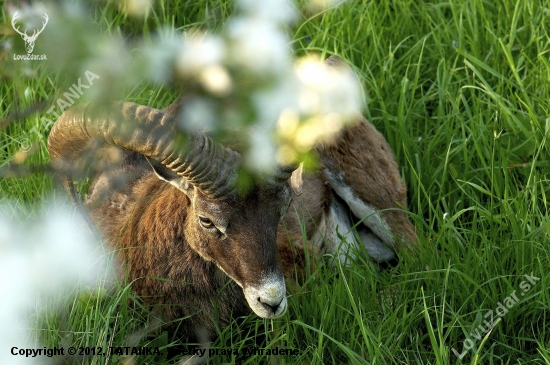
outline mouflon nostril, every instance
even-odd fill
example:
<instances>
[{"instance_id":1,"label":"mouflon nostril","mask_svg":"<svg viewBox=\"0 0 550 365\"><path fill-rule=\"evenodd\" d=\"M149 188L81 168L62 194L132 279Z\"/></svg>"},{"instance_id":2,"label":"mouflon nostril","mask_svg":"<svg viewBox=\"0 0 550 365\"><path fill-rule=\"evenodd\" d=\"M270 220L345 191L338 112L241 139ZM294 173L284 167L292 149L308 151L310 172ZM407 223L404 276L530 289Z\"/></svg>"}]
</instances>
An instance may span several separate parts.
<instances>
[{"instance_id":1,"label":"mouflon nostril","mask_svg":"<svg viewBox=\"0 0 550 365\"><path fill-rule=\"evenodd\" d=\"M258 300L266 309L270 310L274 313L276 313L276 312L279 307L279 306L283 300L282 298L278 303L273 305L263 301L261 297L259 297Z\"/></svg>"}]
</instances>

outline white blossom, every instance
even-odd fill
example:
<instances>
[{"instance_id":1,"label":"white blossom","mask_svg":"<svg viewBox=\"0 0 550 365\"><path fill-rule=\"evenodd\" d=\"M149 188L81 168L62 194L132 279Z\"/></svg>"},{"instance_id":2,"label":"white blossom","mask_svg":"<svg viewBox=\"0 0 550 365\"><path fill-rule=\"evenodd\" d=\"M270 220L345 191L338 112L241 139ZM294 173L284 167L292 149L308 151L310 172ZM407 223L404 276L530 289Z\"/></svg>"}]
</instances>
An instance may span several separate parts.
<instances>
[{"instance_id":1,"label":"white blossom","mask_svg":"<svg viewBox=\"0 0 550 365\"><path fill-rule=\"evenodd\" d=\"M183 47L183 42L172 34L169 30L163 30L154 38L153 42L148 42L143 45L141 53L142 53L143 61L139 69L145 77L154 82L170 82L172 78L172 72L171 67L176 61L178 55Z\"/></svg>"},{"instance_id":2,"label":"white blossom","mask_svg":"<svg viewBox=\"0 0 550 365\"><path fill-rule=\"evenodd\" d=\"M221 64L226 53L224 43L218 36L200 35L195 34L195 35L184 37L183 46L178 57L176 66L179 74L185 77L195 77L201 74L204 69L211 66L217 66Z\"/></svg>"},{"instance_id":3,"label":"white blossom","mask_svg":"<svg viewBox=\"0 0 550 365\"><path fill-rule=\"evenodd\" d=\"M301 84L292 71L275 83L269 88L258 90L252 95L252 101L258 115L258 121L265 127L273 128L282 114L286 110L298 110L298 96L302 87Z\"/></svg>"},{"instance_id":4,"label":"white blossom","mask_svg":"<svg viewBox=\"0 0 550 365\"><path fill-rule=\"evenodd\" d=\"M30 341L33 325L29 320L38 300L56 293L62 293L72 289L78 284L97 285L99 273L109 276L103 250L91 236L83 220L73 214L70 209L64 206L55 205L40 213L40 218L23 222L8 216L5 209L0 209L0 275L3 279L0 285L3 299L0 303L0 343L2 347L0 354L0 363L4 364L43 363L44 357L32 359L21 356L11 356L10 347L29 348L40 348L39 345Z\"/></svg>"},{"instance_id":5,"label":"white blossom","mask_svg":"<svg viewBox=\"0 0 550 365\"><path fill-rule=\"evenodd\" d=\"M290 0L239 0L237 4L239 9L247 15L247 16L257 18L264 21L270 21L281 24L293 22L297 16L297 11Z\"/></svg>"},{"instance_id":6,"label":"white blossom","mask_svg":"<svg viewBox=\"0 0 550 365\"><path fill-rule=\"evenodd\" d=\"M237 18L230 22L227 29L230 42L230 61L238 67L242 68L246 71L254 73L257 76L281 76L288 72L291 67L292 63L290 55L289 40L285 33L273 23L264 21L257 18Z\"/></svg>"},{"instance_id":7,"label":"white blossom","mask_svg":"<svg viewBox=\"0 0 550 365\"><path fill-rule=\"evenodd\" d=\"M310 151L316 143L329 141L335 137L345 124L356 119L361 110L362 105L360 85L351 71L345 67L338 67L328 66L316 59L306 58L297 62L294 69L295 77L298 81L284 93L287 105L276 105L281 110L277 123L277 133L280 138L280 146L278 152L278 159L290 163L301 154ZM277 95L277 91L272 91L272 95Z\"/></svg>"},{"instance_id":8,"label":"white blossom","mask_svg":"<svg viewBox=\"0 0 550 365\"><path fill-rule=\"evenodd\" d=\"M203 97L196 97L187 101L186 108L183 108L179 118L180 127L184 130L192 132L200 132L206 130L214 129L216 127L217 117L215 110L216 106L213 101Z\"/></svg>"},{"instance_id":9,"label":"white blossom","mask_svg":"<svg viewBox=\"0 0 550 365\"><path fill-rule=\"evenodd\" d=\"M356 114L360 112L362 108L361 90L358 81L352 72L335 67L329 67L318 60L311 58L306 58L296 63L296 74L302 83L303 87L299 96L300 109L303 114L319 114L324 115L332 113L340 114L343 117L348 117Z\"/></svg>"},{"instance_id":10,"label":"white blossom","mask_svg":"<svg viewBox=\"0 0 550 365\"><path fill-rule=\"evenodd\" d=\"M200 72L199 79L204 87L206 91L207 91L216 96L226 96L232 89L232 80L227 70L223 67L219 65L215 65L213 66L209 66L205 68Z\"/></svg>"},{"instance_id":11,"label":"white blossom","mask_svg":"<svg viewBox=\"0 0 550 365\"><path fill-rule=\"evenodd\" d=\"M249 137L250 149L246 157L246 166L253 171L264 173L270 173L274 171L276 164L276 159L277 151L272 136L269 131L259 128L255 128L249 132Z\"/></svg>"}]
</instances>

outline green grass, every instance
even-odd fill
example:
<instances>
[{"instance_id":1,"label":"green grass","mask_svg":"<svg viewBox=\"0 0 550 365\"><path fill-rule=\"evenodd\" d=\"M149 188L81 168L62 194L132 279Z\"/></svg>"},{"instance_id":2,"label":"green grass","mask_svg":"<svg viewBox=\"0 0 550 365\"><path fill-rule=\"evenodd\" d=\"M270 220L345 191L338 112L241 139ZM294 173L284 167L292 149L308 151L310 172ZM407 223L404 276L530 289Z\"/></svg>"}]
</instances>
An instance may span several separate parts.
<instances>
[{"instance_id":1,"label":"green grass","mask_svg":"<svg viewBox=\"0 0 550 365\"><path fill-rule=\"evenodd\" d=\"M300 350L298 356L280 356L279 363L422 364L550 364L549 272L550 226L548 199L550 192L550 42L550 11L545 1L527 0L491 2L481 0L436 2L404 0L351 1L338 8L311 15L304 11L304 16L290 30L296 55L315 53L340 55L352 64L364 84L367 101L365 116L383 133L394 150L407 188L411 218L419 232L418 251L401 253L397 266L382 270L360 259L348 268L323 267L311 274L303 288L289 298L289 311L281 320L265 321L250 315L242 326L235 324L221 331L213 347L238 350L255 345L264 348L276 346ZM168 347L174 344L164 335L137 336L147 326L147 312L128 306L132 295L123 283L112 292L101 296L78 293L69 300L62 313L45 315L37 323L47 346L122 346L131 343ZM231 6L224 1L159 1L147 21L132 19L118 13L113 5L90 6L93 21L104 32L146 36L163 24L180 29L196 26L217 30L231 13ZM25 66L36 72L22 76L24 66L1 60L6 66L0 86L0 113L5 116L44 100L51 101L75 80L62 73L44 72L38 62ZM29 139L34 147L24 166L34 166L49 162L44 139L48 130L29 134L34 125L42 128L40 113L18 121L0 133L0 168L15 156L23 139ZM40 173L26 177L0 179L0 202L10 200L30 214L54 188L51 178ZM126 90L126 99L163 108L175 92L145 84L141 89ZM519 300L489 332L478 339L471 335L493 310L515 290ZM277 360L268 356L240 357L220 355L211 357L211 363L263 363ZM527 273L541 279L521 296L520 286ZM142 355L136 359L143 363L177 363ZM463 353L466 339L469 350L460 361L453 351ZM84 359L84 363L100 363L106 360ZM111 363L122 361L120 357L111 359Z\"/></svg>"}]
</instances>

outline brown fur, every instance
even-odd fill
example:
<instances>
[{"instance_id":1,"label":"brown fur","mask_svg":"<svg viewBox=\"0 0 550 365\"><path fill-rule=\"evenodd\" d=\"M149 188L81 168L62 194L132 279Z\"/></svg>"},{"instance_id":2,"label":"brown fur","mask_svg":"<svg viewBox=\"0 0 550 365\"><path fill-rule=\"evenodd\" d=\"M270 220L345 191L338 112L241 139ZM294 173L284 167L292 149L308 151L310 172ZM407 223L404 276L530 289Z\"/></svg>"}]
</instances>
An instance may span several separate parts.
<instances>
[{"instance_id":1,"label":"brown fur","mask_svg":"<svg viewBox=\"0 0 550 365\"><path fill-rule=\"evenodd\" d=\"M113 193L114 198L102 205L96 206L91 216L101 229L105 238L116 248L120 261L124 263L134 291L166 321L173 322L170 328L175 329L179 324L176 319L188 317L180 328L178 334L186 338L192 338L203 328L212 338L216 335L215 320L217 316L213 304L217 307L219 319L222 325L227 325L232 317L248 314L249 310L241 288L224 274L213 262L205 260L185 242L189 239L185 235L189 200L186 195L151 174L139 180L128 194L124 196L126 201L121 205L110 203L122 197L122 192Z\"/></svg>"},{"instance_id":2,"label":"brown fur","mask_svg":"<svg viewBox=\"0 0 550 365\"><path fill-rule=\"evenodd\" d=\"M314 148L321 165L317 172L308 172L303 175L301 191L292 193L292 202L283 217L290 190L287 186L274 187L259 181L249 191L213 200L191 185L177 188L170 184L170 172L159 166L155 175L143 156L133 152L123 152L121 159L104 158L113 168L95 177L86 204L94 221L111 247L116 250L135 293L174 329L179 326L179 336L193 339L197 333L206 331L211 338L216 336L216 318L225 326L232 318L252 312L240 286L254 286L267 273L283 274L292 289L306 277L308 261L312 270L325 249L311 239L338 199L326 174L336 174L356 197L375 209L406 208L406 189L401 179L393 151L380 133L362 117L359 123L345 129L331 142ZM391 210L380 213L395 235L406 242L415 240L414 228L403 211ZM176 116L184 104L184 98L179 98L163 112ZM200 217L207 215L221 230L210 230L199 224ZM59 135L48 142L55 148L63 136ZM57 152L63 154L65 149L57 148ZM392 249L399 250L398 241ZM354 217L353 222L365 217Z\"/></svg>"},{"instance_id":3,"label":"brown fur","mask_svg":"<svg viewBox=\"0 0 550 365\"><path fill-rule=\"evenodd\" d=\"M118 250L120 260L125 263L133 290L167 322L175 321L172 328L176 327L178 319L188 317L180 327L179 335L190 339L201 329L206 329L211 338L216 336L215 322L216 312L212 304L217 306L219 319L224 326L234 317L251 313L241 288L221 271L212 260L206 260L194 249L193 225L195 217L189 215L192 207L188 196L164 181L158 179L140 157L127 153L121 165L95 181L87 205L92 211L92 217L109 243ZM344 181L353 188L356 194L377 208L398 207L397 203L406 206L405 187L399 176L393 152L382 136L368 122L364 121L344 131L333 144L318 147L316 151L325 167L344 172ZM304 248L303 231L310 240L334 198L332 190L322 172L303 175L303 189L300 195L293 194L293 200L277 230L277 245L284 274L292 291L296 287L293 281L301 282L306 276L306 251L313 268L319 260L320 250L307 240ZM389 211L382 214L392 229L414 240L413 229L405 213L400 211ZM123 187L112 191L111 177L120 175L133 176ZM253 205L244 205L253 212ZM106 191L110 191L106 202ZM243 206L241 214L247 210Z\"/></svg>"},{"instance_id":4,"label":"brown fur","mask_svg":"<svg viewBox=\"0 0 550 365\"><path fill-rule=\"evenodd\" d=\"M134 167L141 171L141 175L133 173L138 177L121 188L115 189L105 202L105 189L113 189L108 177L119 176L116 169L95 181L86 204L91 210L92 219L99 227L104 237L117 252L120 260L124 264L133 289L148 304L154 307L161 317L168 322L197 313L186 321L179 333L184 337L192 337L201 328L206 328L210 336L215 336L214 317L215 313L211 303L217 303L221 324L227 324L231 317L250 313L241 288L231 280L211 261L204 260L189 244L190 237L185 236L192 230L188 227L190 200L186 195L169 184L158 179L146 165ZM311 236L315 229L316 221L320 220L326 204L323 199L328 190L319 177L307 176L304 180L305 191L302 196L295 198L278 229L278 246L285 278L301 282L305 277L306 251L302 242L301 225L305 226L306 233ZM307 253L314 268L319 259L319 251L308 242ZM128 165L122 165L127 171Z\"/></svg>"},{"instance_id":5,"label":"brown fur","mask_svg":"<svg viewBox=\"0 0 550 365\"><path fill-rule=\"evenodd\" d=\"M317 146L316 152L323 164L332 171L336 171L342 175L345 184L353 189L354 193L362 200L368 203L378 210L394 208L396 210L388 210L381 212L381 216L385 219L392 231L406 242L415 242L416 236L414 227L410 222L407 215L402 209L406 209L407 205L406 198L406 187L401 178L394 154L388 143L376 128L362 117L359 122L352 126L344 129L339 137L332 143Z\"/></svg>"}]
</instances>

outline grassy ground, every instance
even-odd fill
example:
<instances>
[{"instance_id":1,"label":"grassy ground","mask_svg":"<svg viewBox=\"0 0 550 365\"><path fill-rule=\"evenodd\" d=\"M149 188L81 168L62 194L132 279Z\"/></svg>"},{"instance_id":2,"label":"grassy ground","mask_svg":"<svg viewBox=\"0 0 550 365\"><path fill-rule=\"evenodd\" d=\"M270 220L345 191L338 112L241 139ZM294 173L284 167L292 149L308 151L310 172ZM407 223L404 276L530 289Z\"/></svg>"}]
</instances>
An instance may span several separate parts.
<instances>
[{"instance_id":1,"label":"grassy ground","mask_svg":"<svg viewBox=\"0 0 550 365\"><path fill-rule=\"evenodd\" d=\"M338 54L352 63L364 83L368 104L365 115L384 134L394 150L409 191L411 218L419 232L419 251L401 254L396 267L380 270L368 262L357 262L336 272L324 267L312 273L304 286L289 299L289 311L281 320L263 321L251 316L244 325L225 328L213 347L241 351L253 345L268 348L276 346L298 350L298 356L256 356L212 355L211 363L264 363L268 360L281 363L476 364L550 363L550 299L549 286L550 222L547 197L550 193L550 86L550 11L544 1L528 0L489 2L483 0L435 2L406 0L382 1L350 1L339 8L312 15L304 11L303 18L290 30L296 55L309 53ZM122 284L113 295L101 296L77 293L64 314L47 316L37 322L48 346L122 346L134 344L171 347L171 340L164 334L145 337L137 336L146 324L144 311L128 309L129 289ZM163 24L181 27L200 24L215 30L227 18L232 8L223 1L160 1L148 22L132 20L118 14L110 4L91 8L91 16L106 32L122 27L126 34L145 34ZM0 113L4 116L62 92L63 73L55 78L41 74L39 65L34 76L8 79L0 84ZM34 148L25 165L31 166L49 161L45 145L46 128L40 124L38 113L0 132L0 167L16 156L26 138ZM36 174L20 179L0 179L0 201L13 200L19 209L31 214L53 187L50 177ZM172 94L150 87L129 91L127 99L162 108ZM138 362L162 364L164 359L140 355ZM84 363L104 363L105 359L85 358ZM28 132L38 124L41 133ZM110 363L122 361L123 357L115 356Z\"/></svg>"}]
</instances>

